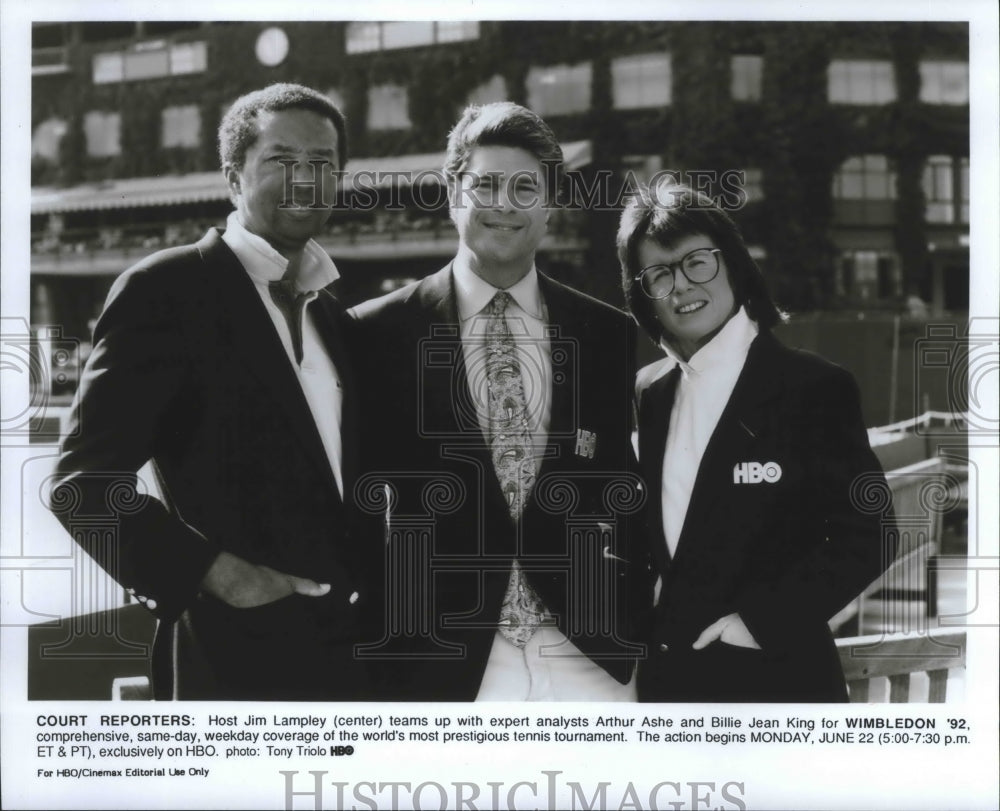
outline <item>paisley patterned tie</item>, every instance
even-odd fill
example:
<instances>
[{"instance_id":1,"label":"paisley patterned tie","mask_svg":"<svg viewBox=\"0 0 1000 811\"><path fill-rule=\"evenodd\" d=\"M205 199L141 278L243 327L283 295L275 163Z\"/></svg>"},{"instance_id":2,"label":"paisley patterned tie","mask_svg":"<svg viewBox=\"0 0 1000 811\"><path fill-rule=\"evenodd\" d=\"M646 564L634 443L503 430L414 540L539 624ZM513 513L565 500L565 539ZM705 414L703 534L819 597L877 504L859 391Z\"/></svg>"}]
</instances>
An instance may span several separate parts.
<instances>
[{"instance_id":1,"label":"paisley patterned tie","mask_svg":"<svg viewBox=\"0 0 1000 811\"><path fill-rule=\"evenodd\" d=\"M535 481L535 465L525 392L514 340L505 317L505 311L511 300L510 294L502 291L496 294L487 308L489 316L486 338L486 365L491 454L494 467L511 516L516 521L520 518ZM545 609L541 600L528 583L515 559L501 611L499 626L502 635L517 646L523 648L545 618Z\"/></svg>"}]
</instances>

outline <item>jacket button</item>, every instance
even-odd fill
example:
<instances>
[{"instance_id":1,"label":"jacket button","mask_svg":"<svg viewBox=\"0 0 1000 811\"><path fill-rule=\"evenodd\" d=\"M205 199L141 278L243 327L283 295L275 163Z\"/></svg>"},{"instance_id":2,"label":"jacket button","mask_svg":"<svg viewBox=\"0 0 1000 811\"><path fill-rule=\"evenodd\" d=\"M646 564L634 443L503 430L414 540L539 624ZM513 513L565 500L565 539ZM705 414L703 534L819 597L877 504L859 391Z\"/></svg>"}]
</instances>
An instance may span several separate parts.
<instances>
[{"instance_id":1,"label":"jacket button","mask_svg":"<svg viewBox=\"0 0 1000 811\"><path fill-rule=\"evenodd\" d=\"M659 650L662 652L667 652L669 648L667 644L662 642L659 646Z\"/></svg>"}]
</instances>

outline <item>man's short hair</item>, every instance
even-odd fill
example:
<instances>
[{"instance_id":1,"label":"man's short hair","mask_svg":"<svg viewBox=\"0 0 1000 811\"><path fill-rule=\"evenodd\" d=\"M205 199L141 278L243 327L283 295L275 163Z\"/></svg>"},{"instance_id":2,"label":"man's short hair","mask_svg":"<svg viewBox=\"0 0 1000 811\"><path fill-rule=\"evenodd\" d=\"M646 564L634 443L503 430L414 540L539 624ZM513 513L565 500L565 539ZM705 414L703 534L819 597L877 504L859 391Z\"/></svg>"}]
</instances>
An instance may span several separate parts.
<instances>
[{"instance_id":1,"label":"man's short hair","mask_svg":"<svg viewBox=\"0 0 1000 811\"><path fill-rule=\"evenodd\" d=\"M661 184L653 189L643 186L638 187L628 201L622 213L617 238L617 250L622 272L623 291L628 308L639 325L657 342L664 337L664 328L657 318L651 300L644 294L636 277L642 269L639 265L639 245L647 237L666 249L690 235L706 236L720 249L728 271L730 284L737 304L744 306L749 317L766 330L786 320L788 316L777 307L770 295L763 274L751 256L737 226L727 213L708 196L683 185Z\"/></svg>"},{"instance_id":2,"label":"man's short hair","mask_svg":"<svg viewBox=\"0 0 1000 811\"><path fill-rule=\"evenodd\" d=\"M472 105L466 108L448 137L444 168L446 179L450 182L456 181L468 163L472 152L477 146L503 146L523 149L539 160L545 174L549 202L556 202L563 180L563 153L559 143L551 129L540 116L526 108L511 102L497 102L483 105Z\"/></svg>"},{"instance_id":3,"label":"man's short hair","mask_svg":"<svg viewBox=\"0 0 1000 811\"><path fill-rule=\"evenodd\" d=\"M219 157L221 165L231 164L238 169L242 168L248 151L259 136L258 119L261 113L298 109L311 111L331 121L337 133L337 169L343 169L348 157L346 127L344 115L330 99L315 90L301 85L288 83L277 83L239 97L223 116L218 132Z\"/></svg>"}]
</instances>

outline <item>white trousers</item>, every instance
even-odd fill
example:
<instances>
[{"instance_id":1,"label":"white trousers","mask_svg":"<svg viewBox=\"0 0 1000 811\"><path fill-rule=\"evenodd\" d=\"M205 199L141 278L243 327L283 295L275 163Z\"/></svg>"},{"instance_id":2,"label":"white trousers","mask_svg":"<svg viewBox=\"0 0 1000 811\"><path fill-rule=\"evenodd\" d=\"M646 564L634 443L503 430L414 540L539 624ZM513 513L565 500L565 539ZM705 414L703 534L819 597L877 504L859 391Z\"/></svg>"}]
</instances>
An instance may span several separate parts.
<instances>
[{"instance_id":1,"label":"white trousers","mask_svg":"<svg viewBox=\"0 0 1000 811\"><path fill-rule=\"evenodd\" d=\"M585 655L554 626L541 626L521 650L497 632L494 637L490 656L476 701L607 701L636 702L635 674L624 686Z\"/></svg>"}]
</instances>

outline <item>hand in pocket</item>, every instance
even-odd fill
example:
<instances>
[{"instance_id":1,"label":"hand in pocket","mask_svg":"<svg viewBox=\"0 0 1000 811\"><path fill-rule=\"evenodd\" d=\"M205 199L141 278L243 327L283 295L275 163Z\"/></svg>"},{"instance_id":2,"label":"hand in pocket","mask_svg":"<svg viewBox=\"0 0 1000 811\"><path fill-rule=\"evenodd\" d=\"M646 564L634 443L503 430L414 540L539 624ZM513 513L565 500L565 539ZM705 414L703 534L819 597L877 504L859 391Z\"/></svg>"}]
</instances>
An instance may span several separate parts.
<instances>
[{"instance_id":1,"label":"hand in pocket","mask_svg":"<svg viewBox=\"0 0 1000 811\"><path fill-rule=\"evenodd\" d=\"M718 641L734 646L760 650L761 648L740 617L738 613L732 613L721 618L704 629L692 646L696 650L701 650L713 642Z\"/></svg>"}]
</instances>

